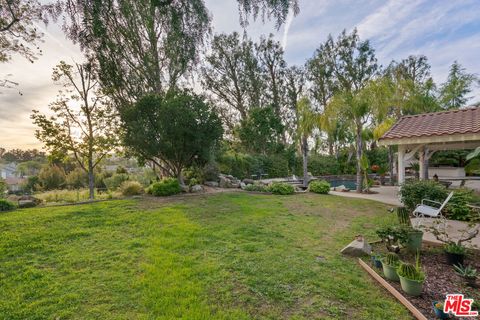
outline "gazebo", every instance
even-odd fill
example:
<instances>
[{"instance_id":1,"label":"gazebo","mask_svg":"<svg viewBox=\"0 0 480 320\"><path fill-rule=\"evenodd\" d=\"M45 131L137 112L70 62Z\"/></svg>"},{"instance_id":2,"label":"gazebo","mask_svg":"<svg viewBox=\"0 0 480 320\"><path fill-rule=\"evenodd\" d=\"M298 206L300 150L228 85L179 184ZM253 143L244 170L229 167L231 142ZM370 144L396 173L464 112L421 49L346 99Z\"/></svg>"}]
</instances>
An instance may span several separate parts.
<instances>
[{"instance_id":1,"label":"gazebo","mask_svg":"<svg viewBox=\"0 0 480 320\"><path fill-rule=\"evenodd\" d=\"M440 150L474 149L480 146L480 108L467 108L463 109L407 116L401 118L385 133L379 141L379 145L388 146L398 145L398 184L405 182L405 162L413 158L418 151L419 155L419 171L421 179L428 179L427 173L428 160L433 153Z\"/></svg>"}]
</instances>

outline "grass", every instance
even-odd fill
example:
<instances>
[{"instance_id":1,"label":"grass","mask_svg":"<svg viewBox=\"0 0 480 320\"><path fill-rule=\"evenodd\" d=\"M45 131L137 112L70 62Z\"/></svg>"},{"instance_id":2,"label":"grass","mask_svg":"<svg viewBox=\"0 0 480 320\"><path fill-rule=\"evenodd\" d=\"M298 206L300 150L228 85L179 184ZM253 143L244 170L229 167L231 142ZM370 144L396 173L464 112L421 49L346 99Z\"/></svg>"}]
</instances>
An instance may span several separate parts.
<instances>
[{"instance_id":1,"label":"grass","mask_svg":"<svg viewBox=\"0 0 480 320\"><path fill-rule=\"evenodd\" d=\"M341 256L338 251L358 233L373 239L375 226L392 223L396 217L387 213L384 205L368 201L313 194L289 196L253 195L243 192L166 200L153 199L106 202L77 206L18 210L0 215L0 319L256 319L412 319L407 311L369 278L359 267L355 260Z\"/></svg>"},{"instance_id":2,"label":"grass","mask_svg":"<svg viewBox=\"0 0 480 320\"><path fill-rule=\"evenodd\" d=\"M61 189L63 190L53 190L35 193L34 196L47 204L55 204L74 203L79 202L88 201L89 197L89 190L84 188L83 189L73 190ZM104 192L98 192L96 189L95 194L95 198L98 200L112 199L121 196L121 194L117 192L112 192L108 191Z\"/></svg>"}]
</instances>

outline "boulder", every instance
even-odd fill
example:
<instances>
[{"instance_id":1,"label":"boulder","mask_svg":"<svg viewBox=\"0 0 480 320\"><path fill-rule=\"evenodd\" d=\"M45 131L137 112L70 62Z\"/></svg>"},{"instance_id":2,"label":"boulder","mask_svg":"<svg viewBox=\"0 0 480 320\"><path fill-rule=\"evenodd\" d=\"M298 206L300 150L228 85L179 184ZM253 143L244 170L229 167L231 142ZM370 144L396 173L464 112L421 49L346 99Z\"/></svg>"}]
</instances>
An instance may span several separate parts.
<instances>
[{"instance_id":1,"label":"boulder","mask_svg":"<svg viewBox=\"0 0 480 320\"><path fill-rule=\"evenodd\" d=\"M196 193L201 192L203 191L203 187L202 186L197 184L198 185L194 185L190 188L191 192Z\"/></svg>"},{"instance_id":2,"label":"boulder","mask_svg":"<svg viewBox=\"0 0 480 320\"><path fill-rule=\"evenodd\" d=\"M242 182L240 183L240 187L242 190L246 188L247 184L246 186L246 183Z\"/></svg>"},{"instance_id":3,"label":"boulder","mask_svg":"<svg viewBox=\"0 0 480 320\"><path fill-rule=\"evenodd\" d=\"M357 236L356 239L349 244L341 250L341 253L347 255L355 257L359 257L365 255L370 255L372 251L371 245L367 242L365 240L362 236Z\"/></svg>"},{"instance_id":4,"label":"boulder","mask_svg":"<svg viewBox=\"0 0 480 320\"><path fill-rule=\"evenodd\" d=\"M250 184L254 184L255 181L252 179L245 178L244 180L243 178L243 183L247 185Z\"/></svg>"},{"instance_id":5,"label":"boulder","mask_svg":"<svg viewBox=\"0 0 480 320\"><path fill-rule=\"evenodd\" d=\"M219 185L221 188L231 188L231 180L224 176L220 176L220 180Z\"/></svg>"},{"instance_id":6,"label":"boulder","mask_svg":"<svg viewBox=\"0 0 480 320\"><path fill-rule=\"evenodd\" d=\"M27 208L34 207L38 205L42 202L41 200L32 196L27 195L23 195L18 198L18 206L21 208Z\"/></svg>"},{"instance_id":7,"label":"boulder","mask_svg":"<svg viewBox=\"0 0 480 320\"><path fill-rule=\"evenodd\" d=\"M187 193L190 192L190 189L188 185L180 185L180 187L182 191L183 192Z\"/></svg>"},{"instance_id":8,"label":"boulder","mask_svg":"<svg viewBox=\"0 0 480 320\"><path fill-rule=\"evenodd\" d=\"M206 181L205 180L204 185L211 187L219 187L219 183L215 181Z\"/></svg>"}]
</instances>

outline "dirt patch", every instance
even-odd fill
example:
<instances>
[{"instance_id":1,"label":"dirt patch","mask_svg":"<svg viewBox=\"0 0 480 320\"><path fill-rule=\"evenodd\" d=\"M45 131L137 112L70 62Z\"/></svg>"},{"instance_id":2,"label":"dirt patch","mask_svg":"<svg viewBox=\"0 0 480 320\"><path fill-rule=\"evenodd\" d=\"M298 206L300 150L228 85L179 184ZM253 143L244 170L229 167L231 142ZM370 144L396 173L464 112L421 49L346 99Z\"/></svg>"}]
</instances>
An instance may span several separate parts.
<instances>
[{"instance_id":1,"label":"dirt patch","mask_svg":"<svg viewBox=\"0 0 480 320\"><path fill-rule=\"evenodd\" d=\"M472 298L479 303L480 299L480 291L478 287L474 288L467 286L464 279L456 274L452 266L447 264L445 256L442 248L426 245L424 244L421 254L421 264L427 278L424 283L422 296L416 297L412 297L405 294L401 288L400 283L386 280L388 282L400 292L418 309L429 319L436 319L434 313L432 306L432 301L444 301L446 294L461 293L467 297ZM472 251L466 259L464 264L470 265L480 271L480 252L476 251ZM400 253L399 255L401 260L414 263L414 258L412 254ZM380 242L372 245L375 252L386 252L384 245ZM382 269L372 268L383 277ZM462 318L465 319L476 319L474 318ZM371 265L371 261L368 261L369 265Z\"/></svg>"}]
</instances>

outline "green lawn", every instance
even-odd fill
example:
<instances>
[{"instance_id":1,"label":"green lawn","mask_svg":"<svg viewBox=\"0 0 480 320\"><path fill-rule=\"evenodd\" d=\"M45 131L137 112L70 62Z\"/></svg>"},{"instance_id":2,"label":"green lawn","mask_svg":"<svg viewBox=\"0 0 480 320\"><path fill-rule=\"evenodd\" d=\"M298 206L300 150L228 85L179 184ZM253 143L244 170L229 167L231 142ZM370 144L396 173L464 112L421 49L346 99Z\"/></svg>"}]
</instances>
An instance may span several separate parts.
<instances>
[{"instance_id":1,"label":"green lawn","mask_svg":"<svg viewBox=\"0 0 480 320\"><path fill-rule=\"evenodd\" d=\"M386 211L386 206L368 201L310 194L291 196L254 195L243 193L230 193L178 199L115 201L77 206L21 210L0 215L0 319L251 319L410 319L408 312L367 276L353 259L342 257L338 251L358 233L373 237L376 225L391 223L395 217Z\"/></svg>"}]
</instances>

